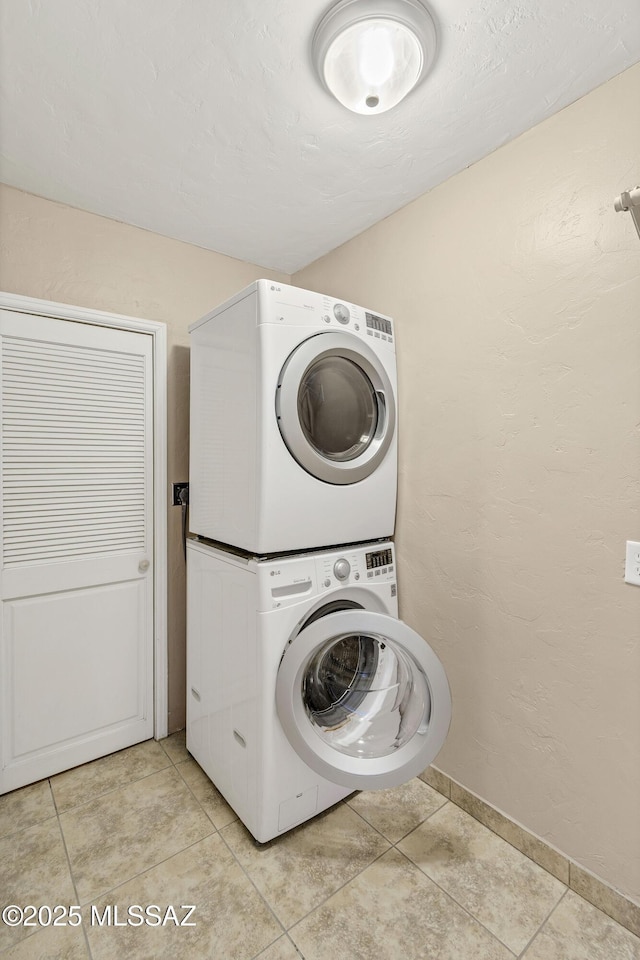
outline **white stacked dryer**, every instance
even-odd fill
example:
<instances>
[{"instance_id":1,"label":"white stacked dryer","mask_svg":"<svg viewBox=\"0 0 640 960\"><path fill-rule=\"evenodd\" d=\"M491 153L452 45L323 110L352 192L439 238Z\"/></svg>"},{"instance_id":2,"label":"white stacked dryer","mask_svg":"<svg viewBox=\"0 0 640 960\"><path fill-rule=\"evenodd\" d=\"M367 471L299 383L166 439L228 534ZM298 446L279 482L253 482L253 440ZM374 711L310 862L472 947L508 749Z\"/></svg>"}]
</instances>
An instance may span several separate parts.
<instances>
[{"instance_id":1,"label":"white stacked dryer","mask_svg":"<svg viewBox=\"0 0 640 960\"><path fill-rule=\"evenodd\" d=\"M405 782L432 762L445 740L451 716L451 701L444 668L428 643L398 618L396 566L393 543L397 481L397 420L395 336L391 318L330 297L261 279L191 326L190 528L198 538L187 543L187 748L259 842L270 840L329 807L354 790L385 788Z\"/></svg>"},{"instance_id":2,"label":"white stacked dryer","mask_svg":"<svg viewBox=\"0 0 640 960\"><path fill-rule=\"evenodd\" d=\"M198 534L259 555L387 537L394 533L397 480L396 362L392 319L323 295L260 279L190 327L192 348L191 363L190 507L191 529Z\"/></svg>"}]
</instances>

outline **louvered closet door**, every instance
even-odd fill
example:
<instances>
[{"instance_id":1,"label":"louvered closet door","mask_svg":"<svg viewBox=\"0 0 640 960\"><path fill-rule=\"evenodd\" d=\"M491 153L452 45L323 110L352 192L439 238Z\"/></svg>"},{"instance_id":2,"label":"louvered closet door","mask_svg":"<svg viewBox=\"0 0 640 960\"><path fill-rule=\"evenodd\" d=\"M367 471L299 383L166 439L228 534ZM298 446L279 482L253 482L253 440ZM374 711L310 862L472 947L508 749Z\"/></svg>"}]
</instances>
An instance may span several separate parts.
<instances>
[{"instance_id":1,"label":"louvered closet door","mask_svg":"<svg viewBox=\"0 0 640 960\"><path fill-rule=\"evenodd\" d=\"M148 738L153 735L153 616L152 337L75 322L0 311L1 378L2 637L0 645L1 693L1 793Z\"/></svg>"}]
</instances>

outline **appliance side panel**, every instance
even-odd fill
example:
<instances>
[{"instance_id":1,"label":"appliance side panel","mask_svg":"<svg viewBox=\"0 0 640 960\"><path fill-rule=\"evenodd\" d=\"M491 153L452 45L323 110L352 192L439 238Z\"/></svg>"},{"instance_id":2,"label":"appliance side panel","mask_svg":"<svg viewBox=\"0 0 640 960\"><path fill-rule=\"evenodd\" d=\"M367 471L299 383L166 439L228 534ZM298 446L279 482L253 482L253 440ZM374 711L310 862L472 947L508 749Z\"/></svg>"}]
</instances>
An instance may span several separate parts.
<instances>
[{"instance_id":1,"label":"appliance side panel","mask_svg":"<svg viewBox=\"0 0 640 960\"><path fill-rule=\"evenodd\" d=\"M251 295L260 288L264 281L258 280L250 284L231 297L219 304L212 310L208 313L189 326L189 332L192 333L200 326L207 323L213 318L226 311L243 299Z\"/></svg>"},{"instance_id":2,"label":"appliance side panel","mask_svg":"<svg viewBox=\"0 0 640 960\"><path fill-rule=\"evenodd\" d=\"M188 553L187 588L187 748L239 816L249 824L255 819L258 800L256 783L258 766L256 751L258 742L260 686L257 681L255 576L249 568L243 569L208 555L203 549L189 544Z\"/></svg>"},{"instance_id":3,"label":"appliance side panel","mask_svg":"<svg viewBox=\"0 0 640 960\"><path fill-rule=\"evenodd\" d=\"M254 292L194 329L191 335L190 525L190 530L202 536L243 547L250 543L256 523L256 475L257 419L256 415L257 385L256 328L257 293Z\"/></svg>"}]
</instances>

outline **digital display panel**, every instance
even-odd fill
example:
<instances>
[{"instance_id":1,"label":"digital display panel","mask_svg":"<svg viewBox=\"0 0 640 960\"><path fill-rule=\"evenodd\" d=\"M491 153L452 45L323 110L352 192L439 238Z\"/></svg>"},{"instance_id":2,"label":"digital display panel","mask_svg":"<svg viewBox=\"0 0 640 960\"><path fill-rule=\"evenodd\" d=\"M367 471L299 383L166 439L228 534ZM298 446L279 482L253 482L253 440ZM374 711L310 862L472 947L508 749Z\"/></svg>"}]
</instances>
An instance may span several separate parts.
<instances>
[{"instance_id":1,"label":"digital display panel","mask_svg":"<svg viewBox=\"0 0 640 960\"><path fill-rule=\"evenodd\" d=\"M365 314L367 327L377 330L388 335L392 335L393 332L391 322L385 318L380 317L367 312Z\"/></svg>"},{"instance_id":2,"label":"digital display panel","mask_svg":"<svg viewBox=\"0 0 640 960\"><path fill-rule=\"evenodd\" d=\"M366 564L367 570L387 566L393 563L392 551L390 547L388 549L372 552L366 554Z\"/></svg>"}]
</instances>

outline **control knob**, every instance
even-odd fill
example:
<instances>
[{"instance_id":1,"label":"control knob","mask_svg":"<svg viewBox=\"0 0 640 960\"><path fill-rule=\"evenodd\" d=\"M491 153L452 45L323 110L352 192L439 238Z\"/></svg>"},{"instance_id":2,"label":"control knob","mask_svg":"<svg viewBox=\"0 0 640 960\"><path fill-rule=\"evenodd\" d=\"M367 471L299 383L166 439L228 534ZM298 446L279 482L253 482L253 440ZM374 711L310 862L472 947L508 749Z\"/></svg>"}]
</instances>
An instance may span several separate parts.
<instances>
[{"instance_id":1,"label":"control knob","mask_svg":"<svg viewBox=\"0 0 640 960\"><path fill-rule=\"evenodd\" d=\"M336 579L340 581L345 581L349 576L351 569L348 560L341 558L335 562L333 570Z\"/></svg>"},{"instance_id":2,"label":"control knob","mask_svg":"<svg viewBox=\"0 0 640 960\"><path fill-rule=\"evenodd\" d=\"M340 324L348 324L350 317L350 312L347 306L341 303L336 303L333 309L334 315Z\"/></svg>"}]
</instances>

